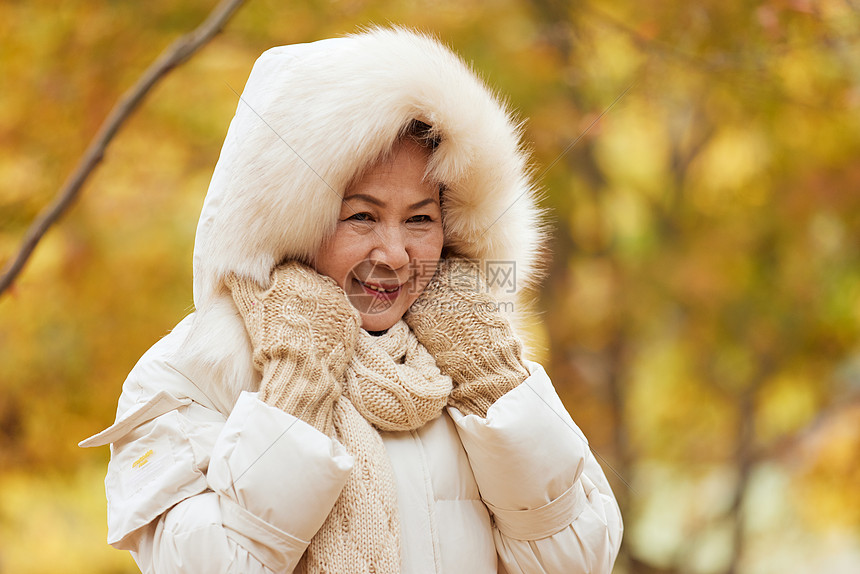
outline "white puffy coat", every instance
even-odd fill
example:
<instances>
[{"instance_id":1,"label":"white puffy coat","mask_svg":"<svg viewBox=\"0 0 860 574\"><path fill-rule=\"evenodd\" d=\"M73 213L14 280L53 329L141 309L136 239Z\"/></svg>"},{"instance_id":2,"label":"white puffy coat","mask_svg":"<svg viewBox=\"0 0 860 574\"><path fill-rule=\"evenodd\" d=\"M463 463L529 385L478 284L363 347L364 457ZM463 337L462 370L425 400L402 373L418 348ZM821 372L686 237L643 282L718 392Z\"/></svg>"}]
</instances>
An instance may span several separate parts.
<instances>
[{"instance_id":1,"label":"white puffy coat","mask_svg":"<svg viewBox=\"0 0 860 574\"><path fill-rule=\"evenodd\" d=\"M355 36L269 50L255 64L230 127L204 203L194 246L194 312L142 357L125 382L114 425L80 444L87 446L112 444L107 480L109 544L131 551L143 572L291 572L338 497L353 464L343 446L293 416L256 399L260 376L253 368L249 338L222 278L231 271L265 284L273 267L287 258L307 260L335 225L342 191L354 175L390 148L405 125L415 119L429 124L442 141L434 151L427 171L445 186L443 212L446 250L484 262L502 264L512 273L493 286L498 298L513 300L538 269L542 232L517 123L459 58L431 38L400 29L375 29ZM619 510L604 475L541 367L528 361L529 379L492 405L485 419L451 409L416 431L381 434L394 471L401 527L401 560L403 573L610 572L620 544L622 527Z\"/></svg>"},{"instance_id":2,"label":"white puffy coat","mask_svg":"<svg viewBox=\"0 0 860 574\"><path fill-rule=\"evenodd\" d=\"M223 414L193 381L171 363L175 345L188 329L188 318L144 356L124 383L116 424L87 440L81 446L112 445L106 488L108 499L108 543L131 552L143 572L291 572L334 504L353 464L341 445L304 422L257 399L255 393L243 392L230 414ZM530 378L496 402L485 419L449 408L445 414L416 431L381 433L394 470L402 534L402 571L406 573L610 573L621 540L621 518L611 490L585 439L564 408L541 366L529 361Z\"/></svg>"}]
</instances>

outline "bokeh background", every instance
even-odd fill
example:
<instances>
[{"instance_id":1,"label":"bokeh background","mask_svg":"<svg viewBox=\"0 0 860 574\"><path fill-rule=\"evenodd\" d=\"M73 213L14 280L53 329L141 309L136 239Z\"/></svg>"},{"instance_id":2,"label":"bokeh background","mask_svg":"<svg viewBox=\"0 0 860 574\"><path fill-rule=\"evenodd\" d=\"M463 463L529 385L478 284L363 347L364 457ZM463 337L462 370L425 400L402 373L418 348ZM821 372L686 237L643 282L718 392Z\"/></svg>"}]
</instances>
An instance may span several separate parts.
<instances>
[{"instance_id":1,"label":"bokeh background","mask_svg":"<svg viewBox=\"0 0 860 574\"><path fill-rule=\"evenodd\" d=\"M618 573L860 573L860 5L854 0L633 1L475 0L248 0L217 38L159 85L123 128L72 210L46 237L13 289L0 297L0 572L135 572L131 558L107 546L103 484L109 449L81 450L75 443L111 424L123 378L143 352L191 310L191 257L196 221L219 149L252 63L268 47L339 35L373 23L399 23L435 33L470 62L522 117L553 222L552 257L536 310L536 349L575 419L590 438L623 507L626 532ZM0 8L0 261L9 260L29 224L67 177L114 102L173 39L197 26L214 6L213 0L131 2L6 0Z\"/></svg>"}]
</instances>

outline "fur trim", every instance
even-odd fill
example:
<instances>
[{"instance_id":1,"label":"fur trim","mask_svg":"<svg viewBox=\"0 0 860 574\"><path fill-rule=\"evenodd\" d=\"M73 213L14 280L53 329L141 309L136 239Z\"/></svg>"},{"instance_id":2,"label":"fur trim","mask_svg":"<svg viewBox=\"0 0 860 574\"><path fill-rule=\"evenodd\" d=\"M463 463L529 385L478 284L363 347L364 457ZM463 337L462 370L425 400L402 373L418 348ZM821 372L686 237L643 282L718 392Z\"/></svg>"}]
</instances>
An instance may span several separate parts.
<instances>
[{"instance_id":1,"label":"fur trim","mask_svg":"<svg viewBox=\"0 0 860 574\"><path fill-rule=\"evenodd\" d=\"M217 409L226 417L232 410L242 391L258 391L261 376L253 364L253 349L243 321L229 293L222 292L194 313L189 331L184 341L171 358L169 362L214 402Z\"/></svg>"},{"instance_id":2,"label":"fur trim","mask_svg":"<svg viewBox=\"0 0 860 574\"><path fill-rule=\"evenodd\" d=\"M201 322L211 323L214 317L225 317L222 280L230 271L267 285L272 267L289 258L308 261L335 226L343 192L355 174L389 151L404 127L415 119L429 124L442 139L428 166L428 176L446 186L443 217L446 248L463 256L484 261L513 263L516 275L516 292L533 284L539 267L544 234L524 151L520 143L520 125L481 80L458 57L432 37L399 28L375 28L349 37L269 49L254 65L230 127L206 197L197 232L194 257L194 299ZM204 339L194 343L204 363L225 353L235 355L231 337L218 340L217 330L197 326L192 330ZM246 364L231 376L243 378Z\"/></svg>"},{"instance_id":3,"label":"fur trim","mask_svg":"<svg viewBox=\"0 0 860 574\"><path fill-rule=\"evenodd\" d=\"M444 222L447 247L465 256L483 260L516 261L518 279L528 284L536 270L542 233L524 151L520 148L520 128L505 108L462 61L433 38L401 29L375 29L349 37L270 49L256 61L233 119L205 201L196 239L194 293L198 308L219 291L221 279L232 271L266 285L272 268L287 257L307 261L335 225L343 190L352 177L390 149L403 127L415 118L430 124L443 140L434 153L428 175L446 185Z\"/></svg>"}]
</instances>

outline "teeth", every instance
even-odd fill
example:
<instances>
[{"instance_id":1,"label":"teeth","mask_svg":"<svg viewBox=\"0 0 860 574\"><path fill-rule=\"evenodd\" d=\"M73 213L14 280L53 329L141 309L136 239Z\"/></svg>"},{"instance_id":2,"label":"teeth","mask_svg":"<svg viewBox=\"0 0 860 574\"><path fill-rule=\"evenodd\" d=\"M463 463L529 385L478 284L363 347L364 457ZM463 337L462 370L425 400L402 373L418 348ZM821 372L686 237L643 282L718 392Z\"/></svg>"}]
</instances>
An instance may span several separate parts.
<instances>
[{"instance_id":1,"label":"teeth","mask_svg":"<svg viewBox=\"0 0 860 574\"><path fill-rule=\"evenodd\" d=\"M387 293L391 293L397 291L399 288L399 286L392 289L386 289L368 284L367 283L363 283L363 285L370 289L378 292Z\"/></svg>"}]
</instances>

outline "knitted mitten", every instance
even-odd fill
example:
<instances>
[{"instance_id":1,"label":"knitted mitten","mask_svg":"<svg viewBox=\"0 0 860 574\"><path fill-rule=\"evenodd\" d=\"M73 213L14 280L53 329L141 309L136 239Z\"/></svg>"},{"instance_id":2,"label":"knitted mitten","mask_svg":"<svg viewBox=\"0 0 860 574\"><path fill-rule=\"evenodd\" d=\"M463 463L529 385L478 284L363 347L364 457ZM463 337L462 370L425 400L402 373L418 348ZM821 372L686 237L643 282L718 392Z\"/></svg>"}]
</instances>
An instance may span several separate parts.
<instances>
[{"instance_id":1,"label":"knitted mitten","mask_svg":"<svg viewBox=\"0 0 860 574\"><path fill-rule=\"evenodd\" d=\"M487 292L486 285L477 265L467 260L456 258L442 260L433 278L419 298L405 314L404 319L419 340L434 357L441 371L452 378L454 385L449 402L466 414L476 414L485 418L488 409L496 400L517 386L529 376L522 360L522 344L505 318L499 313L497 301Z\"/></svg>"},{"instance_id":2,"label":"knitted mitten","mask_svg":"<svg viewBox=\"0 0 860 574\"><path fill-rule=\"evenodd\" d=\"M226 283L243 318L253 346L255 367L263 373L259 397L266 403L280 408L303 420L330 436L334 436L333 405L342 392L341 380L354 352L361 322L359 313L352 306L335 281L298 262L291 261L274 269L271 275L271 286L267 289L260 288L254 281L231 274L226 278Z\"/></svg>"}]
</instances>

